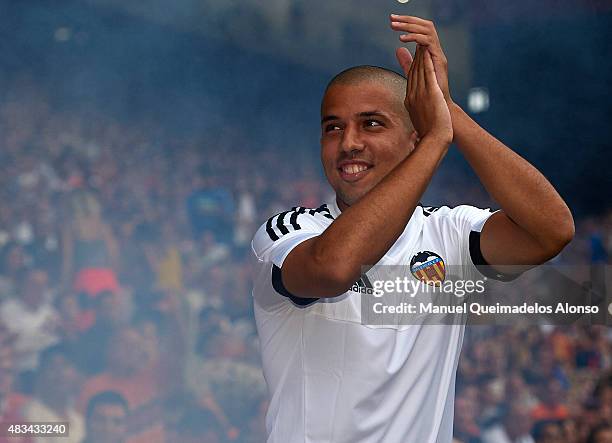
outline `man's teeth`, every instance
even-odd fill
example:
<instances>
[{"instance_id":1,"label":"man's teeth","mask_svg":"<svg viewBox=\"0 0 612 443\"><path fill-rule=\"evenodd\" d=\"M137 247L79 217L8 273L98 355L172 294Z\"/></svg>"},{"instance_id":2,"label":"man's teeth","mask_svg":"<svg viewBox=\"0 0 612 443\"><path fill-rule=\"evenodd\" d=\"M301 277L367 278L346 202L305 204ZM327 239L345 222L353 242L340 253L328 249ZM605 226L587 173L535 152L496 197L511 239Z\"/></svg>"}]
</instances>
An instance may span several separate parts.
<instances>
[{"instance_id":1,"label":"man's teeth","mask_svg":"<svg viewBox=\"0 0 612 443\"><path fill-rule=\"evenodd\" d=\"M345 173L350 174L355 174L359 172L363 171L367 169L367 166L360 164L350 164L342 167L342 171Z\"/></svg>"}]
</instances>

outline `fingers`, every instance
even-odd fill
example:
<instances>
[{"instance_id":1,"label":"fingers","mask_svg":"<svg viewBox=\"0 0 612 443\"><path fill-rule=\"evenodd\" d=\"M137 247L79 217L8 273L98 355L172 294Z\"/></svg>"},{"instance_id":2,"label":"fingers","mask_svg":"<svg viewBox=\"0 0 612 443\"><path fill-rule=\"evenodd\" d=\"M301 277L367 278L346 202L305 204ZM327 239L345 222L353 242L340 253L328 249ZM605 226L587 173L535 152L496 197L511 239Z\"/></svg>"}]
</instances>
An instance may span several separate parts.
<instances>
[{"instance_id":1,"label":"fingers","mask_svg":"<svg viewBox=\"0 0 612 443\"><path fill-rule=\"evenodd\" d=\"M415 42L421 45L430 47L432 51L432 55L441 57L443 54L438 35L433 22L416 17L410 16L402 16L391 14L391 27L393 30L408 33L399 35L399 40L405 43L410 42Z\"/></svg>"},{"instance_id":2,"label":"fingers","mask_svg":"<svg viewBox=\"0 0 612 443\"><path fill-rule=\"evenodd\" d=\"M391 27L393 30L406 32L427 35L429 35L431 32L429 28L425 26L413 24L408 24L400 22L391 22Z\"/></svg>"},{"instance_id":3,"label":"fingers","mask_svg":"<svg viewBox=\"0 0 612 443\"><path fill-rule=\"evenodd\" d=\"M425 54L430 53L426 47L421 46L420 56L418 60L417 74L418 80L417 78L419 88L425 88L427 84L426 85L425 68Z\"/></svg>"},{"instance_id":4,"label":"fingers","mask_svg":"<svg viewBox=\"0 0 612 443\"><path fill-rule=\"evenodd\" d=\"M407 76L411 65L413 61L413 57L408 49L404 47L396 48L396 57L406 76Z\"/></svg>"},{"instance_id":5,"label":"fingers","mask_svg":"<svg viewBox=\"0 0 612 443\"><path fill-rule=\"evenodd\" d=\"M423 19L419 17L413 16L407 16L403 15L391 14L390 17L391 21L395 22L406 23L410 23L425 26L434 29L434 23L431 21Z\"/></svg>"},{"instance_id":6,"label":"fingers","mask_svg":"<svg viewBox=\"0 0 612 443\"><path fill-rule=\"evenodd\" d=\"M418 58L421 50L418 45L415 53L415 57L411 65L407 76L408 86L408 94L410 99L413 99L416 89L416 78L415 71L417 63Z\"/></svg>"},{"instance_id":7,"label":"fingers","mask_svg":"<svg viewBox=\"0 0 612 443\"><path fill-rule=\"evenodd\" d=\"M424 80L425 86L429 89L434 89L439 86L436 78L435 71L432 58L430 52L425 49L423 59L423 67L422 72L423 70Z\"/></svg>"},{"instance_id":8,"label":"fingers","mask_svg":"<svg viewBox=\"0 0 612 443\"><path fill-rule=\"evenodd\" d=\"M416 99L418 88L425 88L429 90L439 88L436 77L435 70L431 54L427 48L419 45L416 50L414 60L411 65L407 76L409 84L408 93L411 100Z\"/></svg>"},{"instance_id":9,"label":"fingers","mask_svg":"<svg viewBox=\"0 0 612 443\"><path fill-rule=\"evenodd\" d=\"M391 28L396 31L406 32L412 34L419 34L428 37L429 41L429 44L435 43L438 39L437 32L433 23L433 22L416 17L408 16L401 16L391 15Z\"/></svg>"},{"instance_id":10,"label":"fingers","mask_svg":"<svg viewBox=\"0 0 612 443\"><path fill-rule=\"evenodd\" d=\"M399 36L399 40L405 43L411 42L415 42L420 45L430 47L434 46L434 42L430 36L421 34L403 34Z\"/></svg>"},{"instance_id":11,"label":"fingers","mask_svg":"<svg viewBox=\"0 0 612 443\"><path fill-rule=\"evenodd\" d=\"M426 47L418 46L417 47L414 60L412 64L411 69L410 76L408 80L410 82L409 95L409 101L412 103L416 103L420 87L421 88L425 85L423 84L424 78L422 71L422 64L423 52L426 51Z\"/></svg>"}]
</instances>

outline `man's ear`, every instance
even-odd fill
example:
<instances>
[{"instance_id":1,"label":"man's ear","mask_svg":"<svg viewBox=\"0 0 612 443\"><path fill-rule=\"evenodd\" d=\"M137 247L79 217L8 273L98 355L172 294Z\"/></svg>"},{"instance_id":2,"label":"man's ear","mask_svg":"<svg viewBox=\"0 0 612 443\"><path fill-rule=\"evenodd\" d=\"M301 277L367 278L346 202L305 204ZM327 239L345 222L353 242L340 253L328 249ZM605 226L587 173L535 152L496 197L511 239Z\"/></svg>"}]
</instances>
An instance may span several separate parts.
<instances>
[{"instance_id":1,"label":"man's ear","mask_svg":"<svg viewBox=\"0 0 612 443\"><path fill-rule=\"evenodd\" d=\"M413 129L409 137L409 154L411 154L416 147L420 141L417 131Z\"/></svg>"}]
</instances>

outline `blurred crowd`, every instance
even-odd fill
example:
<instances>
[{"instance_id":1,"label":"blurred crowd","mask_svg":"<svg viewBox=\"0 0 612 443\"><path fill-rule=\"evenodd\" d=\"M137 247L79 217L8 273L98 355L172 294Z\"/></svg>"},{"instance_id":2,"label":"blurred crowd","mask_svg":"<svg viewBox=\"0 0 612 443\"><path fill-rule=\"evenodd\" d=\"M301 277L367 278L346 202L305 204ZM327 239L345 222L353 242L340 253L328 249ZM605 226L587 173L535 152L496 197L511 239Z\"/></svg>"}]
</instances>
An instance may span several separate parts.
<instances>
[{"instance_id":1,"label":"blurred crowd","mask_svg":"<svg viewBox=\"0 0 612 443\"><path fill-rule=\"evenodd\" d=\"M315 207L333 198L314 156L303 157L281 145L254 150L245 130L235 124L195 136L172 135L154 121L135 119L128 124L91 109L52 109L43 93L31 92L0 102L0 224L0 422L70 422L69 437L56 440L66 443L263 442L266 405L266 386L260 368L250 292L252 275L250 241L255 229L271 215L296 205ZM473 326L468 329L458 372L455 429L457 443L612 442L612 333L604 326ZM612 211L605 215L577 220L577 239L558 259L568 263L608 263L612 237ZM464 184L459 193L454 185L437 190L443 201L433 203L489 205L476 186ZM0 437L0 442L50 442L55 438ZM473 195L476 201L459 200Z\"/></svg>"},{"instance_id":2,"label":"blurred crowd","mask_svg":"<svg viewBox=\"0 0 612 443\"><path fill-rule=\"evenodd\" d=\"M455 442L472 443L550 443L556 442L579 443L612 443L612 383L610 343L612 339L610 329L604 326L563 326L533 327L528 328L512 327L473 327L468 329L467 341L459 364L455 416Z\"/></svg>"}]
</instances>

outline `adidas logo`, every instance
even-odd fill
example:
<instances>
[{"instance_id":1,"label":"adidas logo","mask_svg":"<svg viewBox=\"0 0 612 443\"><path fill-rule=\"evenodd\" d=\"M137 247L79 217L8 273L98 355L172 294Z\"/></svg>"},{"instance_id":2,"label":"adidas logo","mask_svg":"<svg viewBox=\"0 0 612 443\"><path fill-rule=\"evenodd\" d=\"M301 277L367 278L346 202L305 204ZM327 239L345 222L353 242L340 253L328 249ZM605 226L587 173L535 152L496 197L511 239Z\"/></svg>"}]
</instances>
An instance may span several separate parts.
<instances>
[{"instance_id":1,"label":"adidas logo","mask_svg":"<svg viewBox=\"0 0 612 443\"><path fill-rule=\"evenodd\" d=\"M373 293L373 287L367 276L363 274L358 281L353 284L350 289L353 292L372 295Z\"/></svg>"}]
</instances>

